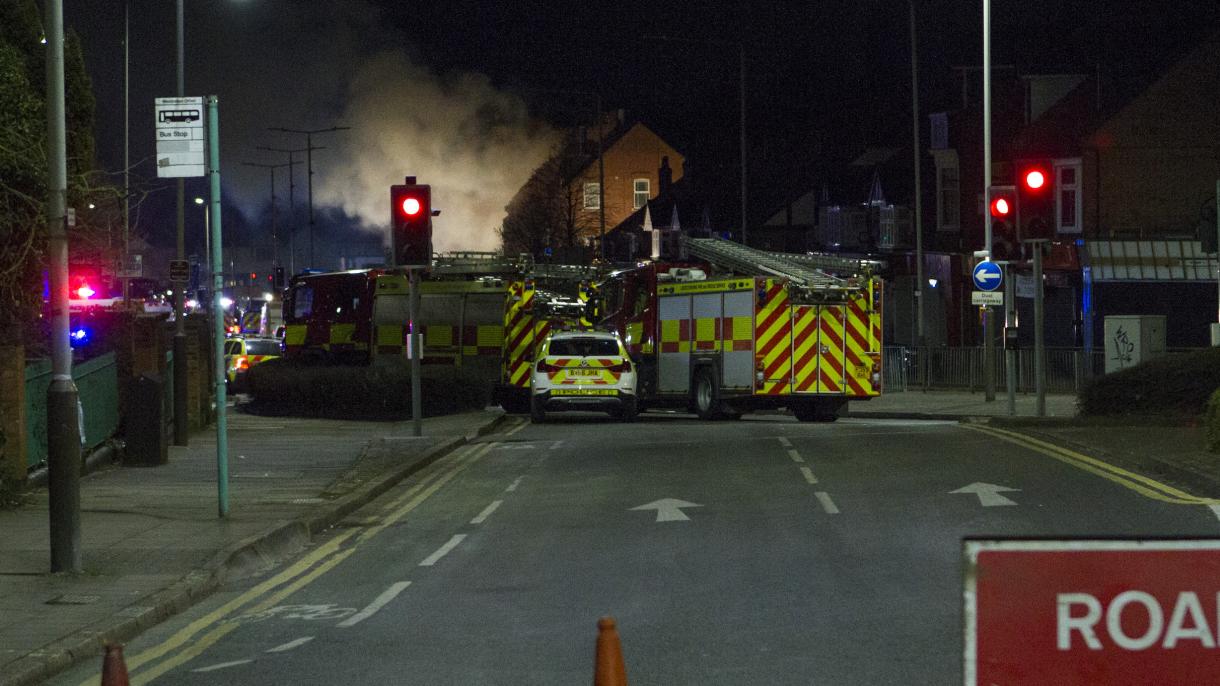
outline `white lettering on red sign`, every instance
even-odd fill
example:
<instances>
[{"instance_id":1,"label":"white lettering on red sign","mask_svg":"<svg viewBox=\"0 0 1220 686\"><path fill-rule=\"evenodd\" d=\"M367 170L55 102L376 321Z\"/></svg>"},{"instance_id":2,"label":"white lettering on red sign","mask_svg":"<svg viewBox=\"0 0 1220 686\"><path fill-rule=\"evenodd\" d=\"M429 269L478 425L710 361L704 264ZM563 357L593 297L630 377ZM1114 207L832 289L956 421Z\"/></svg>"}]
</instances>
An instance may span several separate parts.
<instances>
[{"instance_id":1,"label":"white lettering on red sign","mask_svg":"<svg viewBox=\"0 0 1220 686\"><path fill-rule=\"evenodd\" d=\"M1128 651L1146 650L1158 644L1165 649L1173 649L1182 641L1198 641L1203 648L1215 648L1220 639L1208 624L1202 605L1196 592L1178 593L1167 627L1164 620L1164 609L1152 594L1137 590L1129 590L1116 595L1105 608L1096 596L1085 593L1062 593L1056 595L1057 613L1057 648L1061 651L1071 651L1073 635L1078 634L1082 645L1091 650L1103 650L1103 642L1099 639L1097 625L1105 615L1104 630L1113 645ZM1142 630L1131 630L1131 624L1124 628L1123 617L1129 607L1128 617L1137 614L1146 618L1141 625ZM1220 593L1216 594L1217 630L1220 630Z\"/></svg>"}]
</instances>

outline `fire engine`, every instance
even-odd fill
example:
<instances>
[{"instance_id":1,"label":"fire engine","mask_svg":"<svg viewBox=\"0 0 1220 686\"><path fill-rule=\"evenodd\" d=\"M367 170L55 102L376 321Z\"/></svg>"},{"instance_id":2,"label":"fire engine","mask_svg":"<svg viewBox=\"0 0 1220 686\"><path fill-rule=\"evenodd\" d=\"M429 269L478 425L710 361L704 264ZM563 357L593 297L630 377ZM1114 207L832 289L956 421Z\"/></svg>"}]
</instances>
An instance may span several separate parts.
<instances>
[{"instance_id":1,"label":"fire engine","mask_svg":"<svg viewBox=\"0 0 1220 686\"><path fill-rule=\"evenodd\" d=\"M689 407L702 418L735 417L744 411L787 407L800 421L834 421L848 400L863 400L880 395L882 350L882 281L871 273L881 263L845 258L793 255L757 250L719 239L684 238L683 247L692 259L648 264L615 274L599 286L600 326L619 331L639 369L639 405Z\"/></svg>"}]
</instances>

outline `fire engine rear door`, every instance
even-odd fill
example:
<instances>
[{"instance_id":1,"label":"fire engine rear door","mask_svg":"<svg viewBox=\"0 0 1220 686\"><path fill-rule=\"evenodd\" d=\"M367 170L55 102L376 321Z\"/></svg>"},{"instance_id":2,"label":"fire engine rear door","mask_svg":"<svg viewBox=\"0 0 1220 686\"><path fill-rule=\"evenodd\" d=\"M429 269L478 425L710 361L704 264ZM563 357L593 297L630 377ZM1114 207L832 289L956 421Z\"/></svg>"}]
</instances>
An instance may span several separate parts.
<instances>
[{"instance_id":1,"label":"fire engine rear door","mask_svg":"<svg viewBox=\"0 0 1220 686\"><path fill-rule=\"evenodd\" d=\"M814 392L828 394L844 394L846 385L845 329L846 323L846 307L842 305L823 305L818 307L817 383Z\"/></svg>"}]
</instances>

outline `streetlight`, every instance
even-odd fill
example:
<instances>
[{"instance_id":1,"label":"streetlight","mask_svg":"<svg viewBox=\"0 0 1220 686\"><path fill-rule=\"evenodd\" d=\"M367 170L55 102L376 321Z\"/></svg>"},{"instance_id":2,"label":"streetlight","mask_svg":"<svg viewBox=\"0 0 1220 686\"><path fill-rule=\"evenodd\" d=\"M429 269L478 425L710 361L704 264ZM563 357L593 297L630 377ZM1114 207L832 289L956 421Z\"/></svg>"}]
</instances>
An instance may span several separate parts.
<instances>
[{"instance_id":1,"label":"streetlight","mask_svg":"<svg viewBox=\"0 0 1220 686\"><path fill-rule=\"evenodd\" d=\"M211 254L210 247L210 209L208 204L203 197L194 197L195 204L202 206L204 211L205 227L205 249L204 264L206 265L205 272L211 278L210 258Z\"/></svg>"}]
</instances>

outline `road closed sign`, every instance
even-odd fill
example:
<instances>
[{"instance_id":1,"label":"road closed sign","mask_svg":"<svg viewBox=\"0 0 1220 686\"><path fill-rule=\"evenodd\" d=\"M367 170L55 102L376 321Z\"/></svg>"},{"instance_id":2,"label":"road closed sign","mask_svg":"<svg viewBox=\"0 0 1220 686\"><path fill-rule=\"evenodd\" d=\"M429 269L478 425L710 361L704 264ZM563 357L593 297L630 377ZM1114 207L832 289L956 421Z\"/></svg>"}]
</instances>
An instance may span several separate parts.
<instances>
[{"instance_id":1,"label":"road closed sign","mask_svg":"<svg viewBox=\"0 0 1220 686\"><path fill-rule=\"evenodd\" d=\"M1220 683L1220 540L1127 541L1076 540L967 540L964 545L965 563L964 620L964 673L966 686L1073 685L1175 685Z\"/></svg>"}]
</instances>

